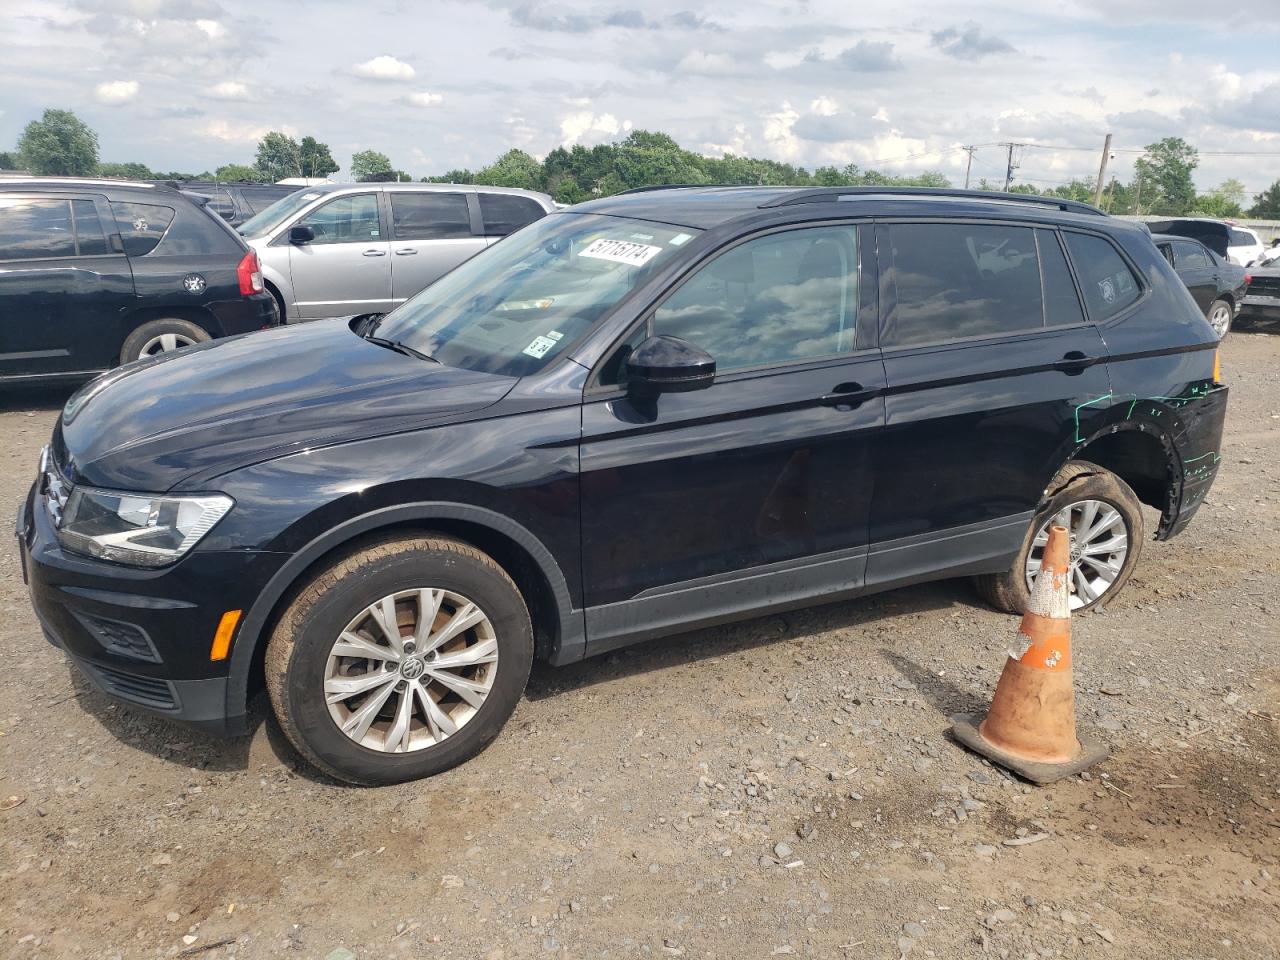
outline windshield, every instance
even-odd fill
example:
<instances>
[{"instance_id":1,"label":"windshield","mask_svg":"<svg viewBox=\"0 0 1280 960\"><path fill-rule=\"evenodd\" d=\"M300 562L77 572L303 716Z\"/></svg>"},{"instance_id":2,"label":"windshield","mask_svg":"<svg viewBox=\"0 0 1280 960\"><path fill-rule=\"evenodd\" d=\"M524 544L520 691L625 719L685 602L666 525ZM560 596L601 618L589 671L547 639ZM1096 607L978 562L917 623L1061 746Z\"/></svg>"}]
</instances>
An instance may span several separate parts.
<instances>
[{"instance_id":1,"label":"windshield","mask_svg":"<svg viewBox=\"0 0 1280 960\"><path fill-rule=\"evenodd\" d=\"M525 376L541 369L583 337L612 307L690 241L700 231L620 217L563 213L548 216L514 233L451 272L388 315L369 333L399 343L450 366L510 376Z\"/></svg>"},{"instance_id":2,"label":"windshield","mask_svg":"<svg viewBox=\"0 0 1280 960\"><path fill-rule=\"evenodd\" d=\"M308 204L322 196L320 192L304 189L289 194L273 203L237 227L240 234L247 237L257 237L267 234Z\"/></svg>"}]
</instances>

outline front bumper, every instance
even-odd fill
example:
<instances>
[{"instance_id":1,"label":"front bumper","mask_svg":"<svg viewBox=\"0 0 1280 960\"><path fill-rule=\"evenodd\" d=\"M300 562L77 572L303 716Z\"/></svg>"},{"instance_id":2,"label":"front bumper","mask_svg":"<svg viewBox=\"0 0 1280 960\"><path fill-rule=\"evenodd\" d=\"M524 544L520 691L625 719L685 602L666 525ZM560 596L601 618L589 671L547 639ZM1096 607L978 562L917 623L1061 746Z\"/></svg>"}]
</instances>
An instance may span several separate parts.
<instances>
[{"instance_id":1,"label":"front bumper","mask_svg":"<svg viewBox=\"0 0 1280 960\"><path fill-rule=\"evenodd\" d=\"M171 567L158 570L138 570L70 554L60 547L44 498L34 486L19 510L16 529L23 571L35 612L47 640L64 651L92 684L108 696L146 711L223 735L238 735L248 732L244 712L228 713L228 702L243 703L244 697L228 698L229 659L211 661L211 643L224 611L250 608L259 588L279 566L280 555L234 551L193 552Z\"/></svg>"}]
</instances>

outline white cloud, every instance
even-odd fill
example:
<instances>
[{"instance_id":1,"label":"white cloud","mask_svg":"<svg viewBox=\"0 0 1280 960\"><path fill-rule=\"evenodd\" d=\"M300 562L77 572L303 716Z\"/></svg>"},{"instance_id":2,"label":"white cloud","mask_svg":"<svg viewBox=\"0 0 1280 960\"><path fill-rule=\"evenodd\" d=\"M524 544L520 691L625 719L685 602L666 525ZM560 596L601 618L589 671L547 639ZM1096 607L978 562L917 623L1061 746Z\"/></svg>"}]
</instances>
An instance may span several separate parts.
<instances>
[{"instance_id":1,"label":"white cloud","mask_svg":"<svg viewBox=\"0 0 1280 960\"><path fill-rule=\"evenodd\" d=\"M210 19L196 19L195 24L198 29L211 39L217 39L225 35L226 29L219 21Z\"/></svg>"},{"instance_id":2,"label":"white cloud","mask_svg":"<svg viewBox=\"0 0 1280 960\"><path fill-rule=\"evenodd\" d=\"M135 98L140 89L138 82L130 80L118 80L100 83L95 87L94 96L101 103L111 105L123 104Z\"/></svg>"},{"instance_id":3,"label":"white cloud","mask_svg":"<svg viewBox=\"0 0 1280 960\"><path fill-rule=\"evenodd\" d=\"M268 128L259 124L245 123L237 123L220 119L213 119L205 123L201 130L205 137L231 143L255 143L260 140L269 132ZM282 127L281 131L292 135L291 129L287 127Z\"/></svg>"},{"instance_id":4,"label":"white cloud","mask_svg":"<svg viewBox=\"0 0 1280 960\"><path fill-rule=\"evenodd\" d=\"M590 109L569 114L560 120L561 142L565 145L571 145L586 137L594 135L616 136L624 127L612 113L594 114ZM624 125L630 130L630 122Z\"/></svg>"},{"instance_id":5,"label":"white cloud","mask_svg":"<svg viewBox=\"0 0 1280 960\"><path fill-rule=\"evenodd\" d=\"M810 112L816 115L826 117L834 116L839 110L838 104L831 99L825 96L821 96L812 101L809 108Z\"/></svg>"},{"instance_id":6,"label":"white cloud","mask_svg":"<svg viewBox=\"0 0 1280 960\"><path fill-rule=\"evenodd\" d=\"M391 81L410 80L416 75L413 67L391 56L383 55L355 65L351 70L355 75L368 79L384 81Z\"/></svg>"},{"instance_id":7,"label":"white cloud","mask_svg":"<svg viewBox=\"0 0 1280 960\"><path fill-rule=\"evenodd\" d=\"M742 69L732 56L722 53L695 50L690 51L683 56L677 65L675 72L706 76L724 76L738 74Z\"/></svg>"},{"instance_id":8,"label":"white cloud","mask_svg":"<svg viewBox=\"0 0 1280 960\"><path fill-rule=\"evenodd\" d=\"M246 101L252 98L247 84L237 81L224 81L208 89L207 95L213 99L229 101Z\"/></svg>"},{"instance_id":9,"label":"white cloud","mask_svg":"<svg viewBox=\"0 0 1280 960\"><path fill-rule=\"evenodd\" d=\"M443 96L439 94L427 91L421 91L408 94L405 99L410 105L421 107L429 107L437 105L443 102Z\"/></svg>"},{"instance_id":10,"label":"white cloud","mask_svg":"<svg viewBox=\"0 0 1280 960\"><path fill-rule=\"evenodd\" d=\"M800 115L785 101L780 110L764 117L763 136L772 149L773 156L786 160L794 159L800 155L800 142L793 132L793 128Z\"/></svg>"}]
</instances>

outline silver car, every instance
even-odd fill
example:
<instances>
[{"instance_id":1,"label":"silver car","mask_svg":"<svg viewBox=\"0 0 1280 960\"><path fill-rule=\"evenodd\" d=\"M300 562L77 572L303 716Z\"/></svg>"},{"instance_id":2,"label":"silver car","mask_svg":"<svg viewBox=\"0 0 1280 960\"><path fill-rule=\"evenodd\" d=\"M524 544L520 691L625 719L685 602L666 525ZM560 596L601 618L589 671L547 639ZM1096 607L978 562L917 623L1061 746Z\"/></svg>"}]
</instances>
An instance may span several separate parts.
<instances>
[{"instance_id":1,"label":"silver car","mask_svg":"<svg viewBox=\"0 0 1280 960\"><path fill-rule=\"evenodd\" d=\"M556 207L546 194L508 188L449 184L393 183L330 184L304 188L280 200L238 227L259 257L266 286L276 297L285 322L388 312L477 252Z\"/></svg>"}]
</instances>

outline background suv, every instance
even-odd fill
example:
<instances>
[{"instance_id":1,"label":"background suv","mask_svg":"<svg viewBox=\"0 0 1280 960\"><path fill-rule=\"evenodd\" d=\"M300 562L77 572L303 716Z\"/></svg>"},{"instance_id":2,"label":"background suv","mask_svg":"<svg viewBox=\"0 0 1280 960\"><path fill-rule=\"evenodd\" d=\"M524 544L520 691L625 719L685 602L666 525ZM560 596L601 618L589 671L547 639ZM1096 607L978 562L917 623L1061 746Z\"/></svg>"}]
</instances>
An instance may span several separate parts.
<instances>
[{"instance_id":1,"label":"background suv","mask_svg":"<svg viewBox=\"0 0 1280 960\"><path fill-rule=\"evenodd\" d=\"M239 226L277 201L300 189L298 185L248 183L213 181L163 181L164 185L171 186L184 192L208 198L208 208L233 226Z\"/></svg>"},{"instance_id":2,"label":"background suv","mask_svg":"<svg viewBox=\"0 0 1280 960\"><path fill-rule=\"evenodd\" d=\"M46 632L109 695L221 731L244 731L248 696L264 685L285 733L313 763L350 782L385 783L436 773L475 754L496 735L519 700L535 656L560 665L651 637L946 577L975 576L982 595L1003 610L1020 611L1035 580L1051 521L1071 529L1071 606L1079 612L1116 599L1133 570L1148 529L1143 503L1158 511L1155 539L1174 537L1195 516L1217 472L1228 390L1218 382L1217 337L1147 231L1068 200L903 189L674 188L604 198L542 218L459 267L382 320L328 321L190 349L96 382L68 401L17 524L33 603Z\"/></svg>"},{"instance_id":3,"label":"background suv","mask_svg":"<svg viewBox=\"0 0 1280 960\"><path fill-rule=\"evenodd\" d=\"M110 180L0 179L0 381L83 378L116 365L214 338L261 329L277 323L276 303L264 290L256 256L229 226L175 189Z\"/></svg>"},{"instance_id":4,"label":"background suv","mask_svg":"<svg viewBox=\"0 0 1280 960\"><path fill-rule=\"evenodd\" d=\"M316 186L297 191L239 227L259 255L268 289L276 296L285 321L384 313L401 303L480 250L554 209L554 203L546 194L496 187L414 183L366 183Z\"/></svg>"}]
</instances>

